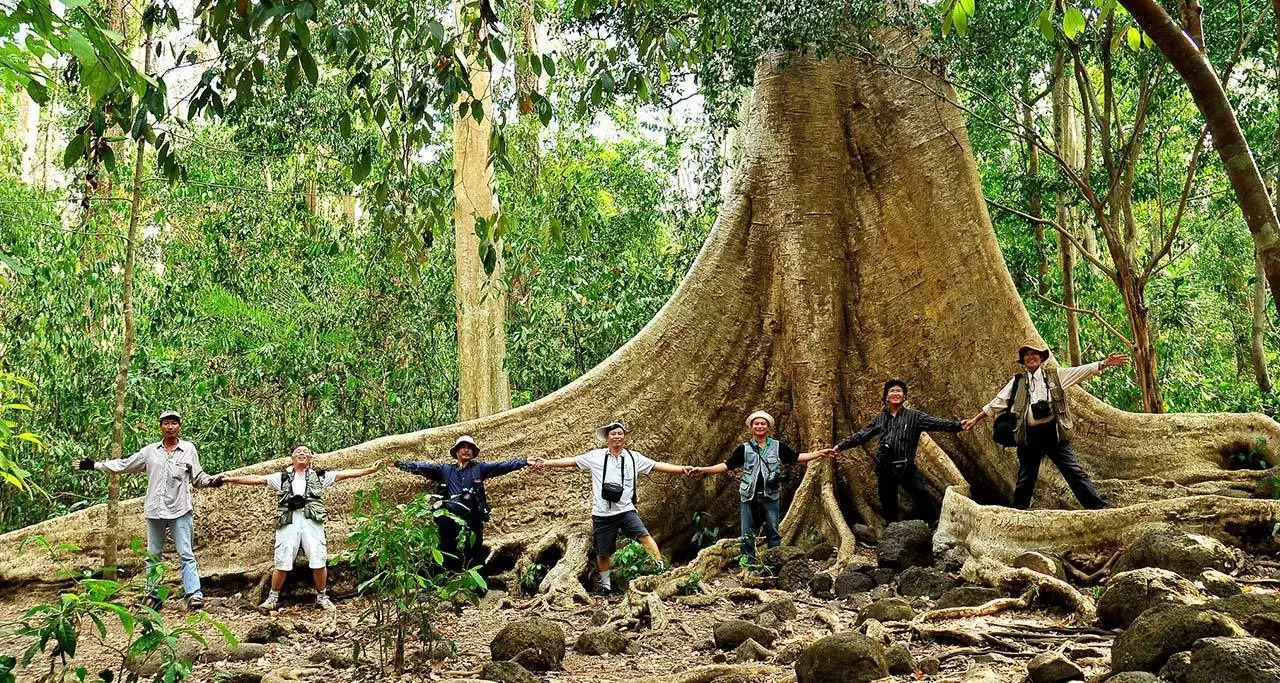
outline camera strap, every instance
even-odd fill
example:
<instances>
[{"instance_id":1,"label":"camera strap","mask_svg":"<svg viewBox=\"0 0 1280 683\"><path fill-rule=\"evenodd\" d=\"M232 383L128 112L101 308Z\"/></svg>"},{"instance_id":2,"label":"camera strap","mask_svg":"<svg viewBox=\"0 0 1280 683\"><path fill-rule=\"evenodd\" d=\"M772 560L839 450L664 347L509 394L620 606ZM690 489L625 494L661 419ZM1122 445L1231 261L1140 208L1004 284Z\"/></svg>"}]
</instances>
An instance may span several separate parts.
<instances>
[{"instance_id":1,"label":"camera strap","mask_svg":"<svg viewBox=\"0 0 1280 683\"><path fill-rule=\"evenodd\" d=\"M633 493L631 502L634 506L636 502L636 482L637 474L634 455L630 454L629 450L624 448L623 453L619 456L623 461L620 465L620 479L619 486L625 488L625 457L631 455L633 489ZM602 487L608 483L607 478L608 468L611 452L606 448L603 455L604 459L602 475ZM611 501L610 506L615 505Z\"/></svg>"}]
</instances>

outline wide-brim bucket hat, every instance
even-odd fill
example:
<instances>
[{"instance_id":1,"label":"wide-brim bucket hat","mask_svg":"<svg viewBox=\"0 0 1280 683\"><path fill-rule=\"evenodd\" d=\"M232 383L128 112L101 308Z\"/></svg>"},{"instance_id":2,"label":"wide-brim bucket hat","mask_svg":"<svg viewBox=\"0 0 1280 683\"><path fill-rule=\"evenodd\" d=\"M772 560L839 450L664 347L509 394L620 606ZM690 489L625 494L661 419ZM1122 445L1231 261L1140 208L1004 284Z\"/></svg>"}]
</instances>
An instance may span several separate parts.
<instances>
[{"instance_id":1,"label":"wide-brim bucket hat","mask_svg":"<svg viewBox=\"0 0 1280 683\"><path fill-rule=\"evenodd\" d=\"M1042 362L1047 361L1051 355L1049 348L1044 343L1037 339L1027 339L1018 347L1017 362L1021 364L1026 351L1033 351L1038 353L1041 357Z\"/></svg>"},{"instance_id":2,"label":"wide-brim bucket hat","mask_svg":"<svg viewBox=\"0 0 1280 683\"><path fill-rule=\"evenodd\" d=\"M749 415L746 419L745 423L748 428L751 428L753 422L759 418L763 418L767 422L770 429L772 430L775 426L775 419L771 414L763 410L757 410Z\"/></svg>"},{"instance_id":3,"label":"wide-brim bucket hat","mask_svg":"<svg viewBox=\"0 0 1280 683\"><path fill-rule=\"evenodd\" d=\"M619 421L614 421L595 429L595 437L602 443L607 443L609 432L617 428L621 428L625 433L629 431L625 424Z\"/></svg>"},{"instance_id":4,"label":"wide-brim bucket hat","mask_svg":"<svg viewBox=\"0 0 1280 683\"><path fill-rule=\"evenodd\" d=\"M463 435L458 437L453 446L451 447L450 452L452 456L456 457L457 450L463 445L470 445L473 450L473 455L479 455L480 449L475 440L470 435Z\"/></svg>"}]
</instances>

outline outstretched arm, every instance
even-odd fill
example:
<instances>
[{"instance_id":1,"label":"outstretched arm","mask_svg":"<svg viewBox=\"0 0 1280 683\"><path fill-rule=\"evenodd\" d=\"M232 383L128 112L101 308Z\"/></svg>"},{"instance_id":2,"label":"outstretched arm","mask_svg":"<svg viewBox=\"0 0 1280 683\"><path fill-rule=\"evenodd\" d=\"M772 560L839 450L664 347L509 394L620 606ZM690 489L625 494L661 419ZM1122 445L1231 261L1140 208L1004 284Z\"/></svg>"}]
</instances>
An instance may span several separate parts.
<instances>
[{"instance_id":1,"label":"outstretched arm","mask_svg":"<svg viewBox=\"0 0 1280 683\"><path fill-rule=\"evenodd\" d=\"M654 462L652 469L658 472L673 474L681 474L688 475L693 473L694 467L686 465L677 465L664 462Z\"/></svg>"},{"instance_id":2,"label":"outstretched arm","mask_svg":"<svg viewBox=\"0 0 1280 683\"><path fill-rule=\"evenodd\" d=\"M86 458L80 461L79 466L81 470L95 470L111 474L139 473L145 471L147 460L146 449L142 449L126 458L96 462L91 458Z\"/></svg>"},{"instance_id":3,"label":"outstretched arm","mask_svg":"<svg viewBox=\"0 0 1280 683\"><path fill-rule=\"evenodd\" d=\"M437 463L433 463L418 461L397 461L392 462L392 466L405 472L418 475L439 482L442 478L442 466Z\"/></svg>"},{"instance_id":4,"label":"outstretched arm","mask_svg":"<svg viewBox=\"0 0 1280 683\"><path fill-rule=\"evenodd\" d=\"M572 468L577 466L577 461L576 457L568 457L566 458L551 459L535 458L528 459L528 463L536 469L563 469Z\"/></svg>"},{"instance_id":5,"label":"outstretched arm","mask_svg":"<svg viewBox=\"0 0 1280 683\"><path fill-rule=\"evenodd\" d=\"M265 485L268 477L260 475L240 475L236 476L228 475L219 475L218 479L224 484L247 485Z\"/></svg>"},{"instance_id":6,"label":"outstretched arm","mask_svg":"<svg viewBox=\"0 0 1280 683\"><path fill-rule=\"evenodd\" d=\"M919 428L923 431L937 431L958 432L964 429L963 423L956 420L937 417L926 413L921 412L919 416Z\"/></svg>"},{"instance_id":7,"label":"outstretched arm","mask_svg":"<svg viewBox=\"0 0 1280 683\"><path fill-rule=\"evenodd\" d=\"M374 473L382 469L386 463L380 460L372 466L367 468L357 469L340 470L335 472L335 483L348 479L366 476Z\"/></svg>"},{"instance_id":8,"label":"outstretched arm","mask_svg":"<svg viewBox=\"0 0 1280 683\"><path fill-rule=\"evenodd\" d=\"M879 420L873 420L872 422L851 436L847 437L836 444L834 448L838 453L866 443L880 432Z\"/></svg>"},{"instance_id":9,"label":"outstretched arm","mask_svg":"<svg viewBox=\"0 0 1280 683\"><path fill-rule=\"evenodd\" d=\"M481 463L483 475L486 478L497 477L517 471L531 464L529 458L520 458L505 461L495 462L485 462Z\"/></svg>"},{"instance_id":10,"label":"outstretched arm","mask_svg":"<svg viewBox=\"0 0 1280 683\"><path fill-rule=\"evenodd\" d=\"M797 458L797 463L805 463L820 458L833 458L837 456L839 452L836 448L827 448L799 454Z\"/></svg>"}]
</instances>

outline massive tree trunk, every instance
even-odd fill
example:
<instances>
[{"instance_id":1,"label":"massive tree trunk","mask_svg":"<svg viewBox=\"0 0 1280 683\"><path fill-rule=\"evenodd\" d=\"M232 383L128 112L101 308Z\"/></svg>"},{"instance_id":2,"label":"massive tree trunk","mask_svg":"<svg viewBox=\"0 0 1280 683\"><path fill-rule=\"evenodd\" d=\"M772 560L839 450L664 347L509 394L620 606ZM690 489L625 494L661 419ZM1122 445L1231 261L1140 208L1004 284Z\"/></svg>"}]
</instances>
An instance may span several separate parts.
<instances>
[{"instance_id":1,"label":"massive tree trunk","mask_svg":"<svg viewBox=\"0 0 1280 683\"><path fill-rule=\"evenodd\" d=\"M1078 170L1078 165L1074 163L1078 156L1069 83L1064 73L1067 68L1064 55L1060 54L1054 69L1055 75L1051 96L1055 145L1060 157L1072 166L1072 170ZM1077 310L1075 278L1076 254L1071 241L1059 231L1058 238L1059 257L1063 286L1063 302L1067 326L1067 360L1072 365L1080 365L1081 359L1079 320ZM1070 208L1066 191L1060 189L1056 196L1056 221L1061 230L1071 230L1073 226L1073 213Z\"/></svg>"},{"instance_id":2,"label":"massive tree trunk","mask_svg":"<svg viewBox=\"0 0 1280 683\"><path fill-rule=\"evenodd\" d=\"M564 456L591 448L591 428L618 417L630 423L634 447L672 462L704 465L720 461L743 436L742 418L756 408L775 414L782 440L806 449L829 444L876 414L883 380L892 375L911 383L913 405L937 415L966 416L985 403L1014 370L1018 341L1036 334L1004 265L984 204L961 113L928 90L944 86L928 73L909 73L928 87L886 68L854 62L818 61L793 56L766 59L758 70L742 163L710 237L686 278L666 306L638 335L594 369L555 393L515 410L450 426L373 440L319 457L324 468L348 467L390 457L444 459L451 441L463 431L477 436L487 457ZM1215 492L1231 485L1252 487L1255 474L1224 471L1224 457L1266 435L1268 463L1279 462L1280 425L1262 415L1152 415L1121 413L1074 387L1070 392L1080 455L1106 497L1115 505ZM495 514L489 534L497 564L524 556L555 566L541 587L562 597L582 595L578 577L585 571L589 480L580 473L526 471L490 482ZM997 545L982 540L998 530L1054 536L1036 514L977 504L1008 502L1016 464L982 432L926 437L918 457L930 488L939 497L947 487L946 537L981 555ZM795 542L824 537L839 544L840 559L852 554L851 516L879 525L880 518L869 452L856 451L808 465L787 513L783 532ZM196 537L202 570L212 579L260 571L271 564L272 508L267 496L215 490L200 495ZM696 480L658 474L639 488L640 513L665 550L681 555L692 531L691 512L708 509L717 524L736 528L736 484L726 477ZM98 551L95 529L102 512L94 508L0 537L0 582L31 581L53 576L43 556L12 552L21 538L34 532ZM1134 509L1064 512L1084 535L1188 506L1175 502ZM329 539L336 547L346 535L353 490L368 483L339 485L330 491ZM1035 500L1037 507L1077 507L1059 476L1046 467ZM1241 519L1275 519L1280 502L1233 500ZM404 497L420 488L420 480L395 472L379 475L385 494ZM725 560L719 544L699 556L703 564ZM1203 496L1191 507L1212 510L1221 498ZM247 467L246 472L273 472L280 461Z\"/></svg>"},{"instance_id":3,"label":"massive tree trunk","mask_svg":"<svg viewBox=\"0 0 1280 683\"><path fill-rule=\"evenodd\" d=\"M502 282L502 240L498 238L490 241L495 265L487 274L480 253L480 238L477 234L477 219L490 224L499 212L494 191L494 172L490 157L490 141L493 130L490 73L472 52L470 65L471 91L481 104L482 117L478 121L470 114L472 101L463 95L466 115L455 116L454 126L455 206L454 210L459 394L459 419L467 420L500 412L510 407L508 374L505 365L506 294ZM456 2L455 12L462 27L463 3ZM483 49L479 44L472 46L477 51Z\"/></svg>"},{"instance_id":4,"label":"massive tree trunk","mask_svg":"<svg viewBox=\"0 0 1280 683\"><path fill-rule=\"evenodd\" d=\"M1252 236L1276 305L1280 308L1280 231L1275 210L1270 201L1265 183L1224 89L1207 57L1197 44L1156 0L1120 0L1120 4L1125 7L1147 33L1182 77L1211 134L1211 139L1234 189L1236 198Z\"/></svg>"}]
</instances>

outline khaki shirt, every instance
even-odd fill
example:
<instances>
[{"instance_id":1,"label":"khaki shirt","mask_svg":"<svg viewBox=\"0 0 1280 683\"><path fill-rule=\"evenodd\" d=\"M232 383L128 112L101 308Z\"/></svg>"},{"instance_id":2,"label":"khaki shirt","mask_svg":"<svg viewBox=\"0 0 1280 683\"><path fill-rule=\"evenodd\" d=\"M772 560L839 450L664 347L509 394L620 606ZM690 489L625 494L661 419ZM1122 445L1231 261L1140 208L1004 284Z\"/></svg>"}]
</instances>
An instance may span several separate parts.
<instances>
[{"instance_id":1,"label":"khaki shirt","mask_svg":"<svg viewBox=\"0 0 1280 683\"><path fill-rule=\"evenodd\" d=\"M196 448L191 442L180 440L172 451L166 451L162 441L150 444L127 458L94 463L96 470L112 474L119 474L147 472L148 482L144 505L144 517L151 519L174 519L185 515L193 510L190 486L205 487L214 479L201 466Z\"/></svg>"}]
</instances>

